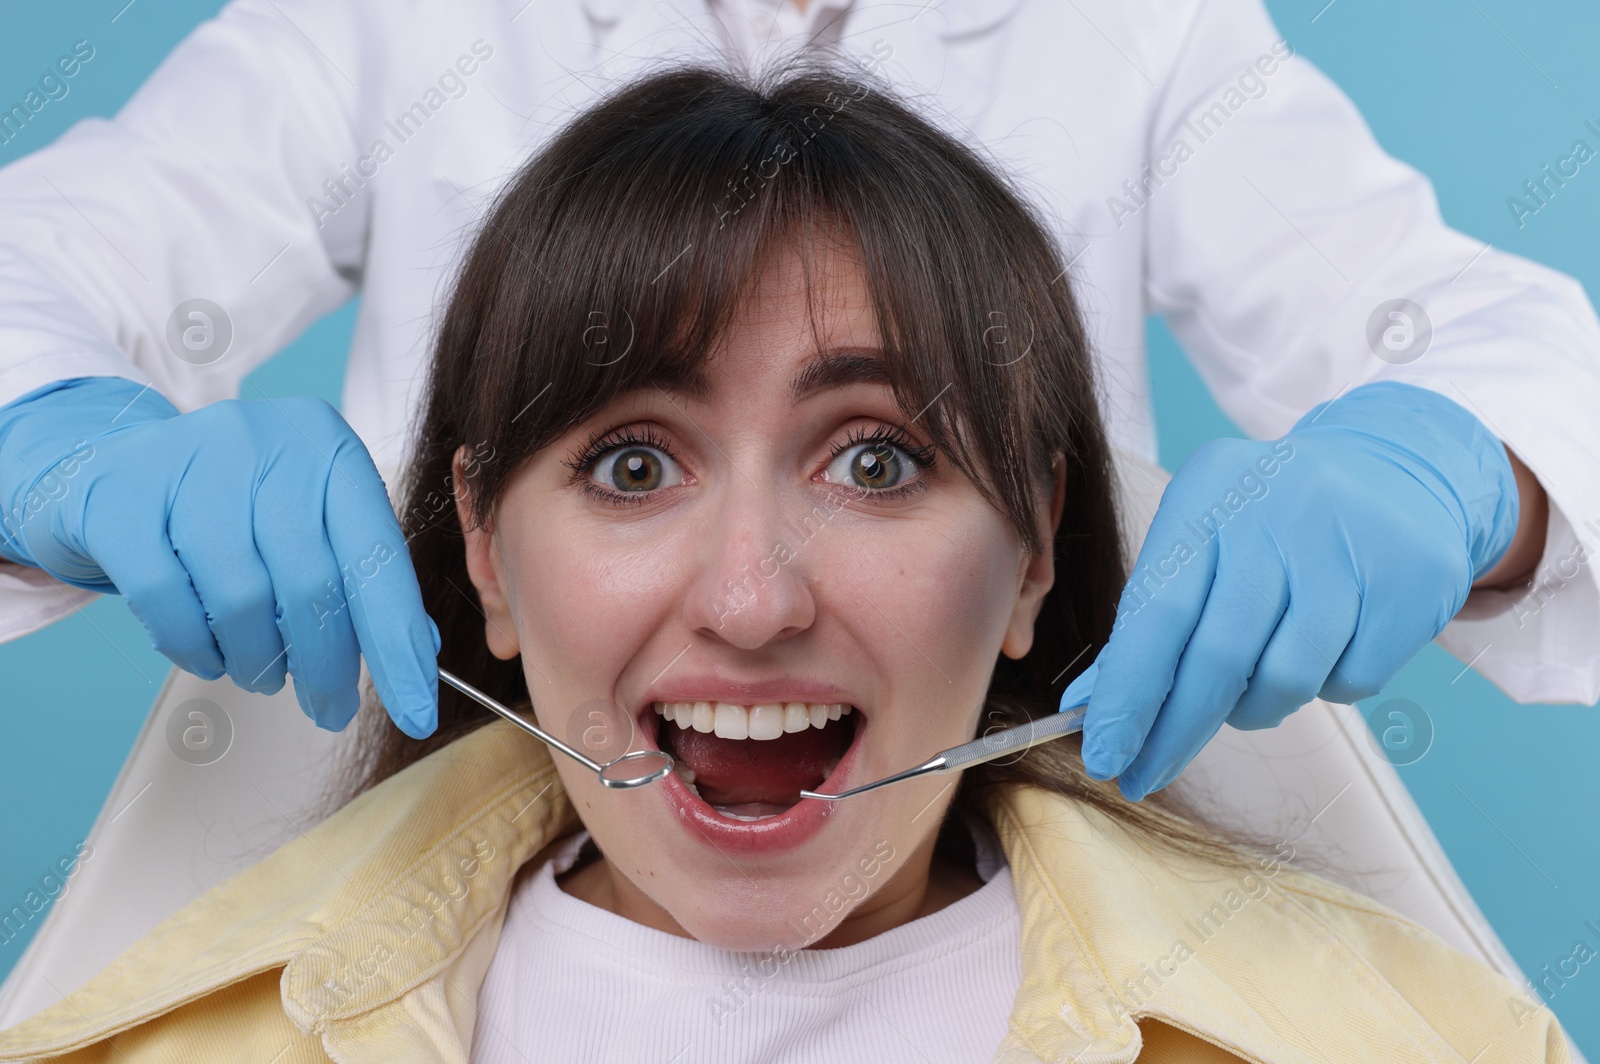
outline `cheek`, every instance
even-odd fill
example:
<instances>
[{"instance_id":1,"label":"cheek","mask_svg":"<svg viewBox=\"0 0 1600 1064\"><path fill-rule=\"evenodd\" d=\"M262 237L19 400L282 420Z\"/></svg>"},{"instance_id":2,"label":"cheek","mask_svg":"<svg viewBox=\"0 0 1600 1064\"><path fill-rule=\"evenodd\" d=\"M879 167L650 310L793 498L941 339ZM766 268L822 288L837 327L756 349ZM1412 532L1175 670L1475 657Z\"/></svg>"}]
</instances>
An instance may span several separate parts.
<instances>
[{"instance_id":1,"label":"cheek","mask_svg":"<svg viewBox=\"0 0 1600 1064\"><path fill-rule=\"evenodd\" d=\"M524 657L563 689L584 689L586 698L609 693L610 684L662 623L665 612L681 599L681 581L671 574L680 567L676 547L671 539L618 543L590 528L579 530L554 513L543 521L525 521L504 553L505 579ZM605 690L592 690L598 682Z\"/></svg>"},{"instance_id":2,"label":"cheek","mask_svg":"<svg viewBox=\"0 0 1600 1064\"><path fill-rule=\"evenodd\" d=\"M987 669L998 650L1015 596L1020 554L1004 523L978 513L955 520L910 523L888 535L880 525L871 544L849 543L837 560L869 603L859 614L874 628L886 617L906 638L896 640L904 650L919 649L946 671L945 661L964 669L970 665ZM847 582L840 590L849 596L854 590Z\"/></svg>"}]
</instances>

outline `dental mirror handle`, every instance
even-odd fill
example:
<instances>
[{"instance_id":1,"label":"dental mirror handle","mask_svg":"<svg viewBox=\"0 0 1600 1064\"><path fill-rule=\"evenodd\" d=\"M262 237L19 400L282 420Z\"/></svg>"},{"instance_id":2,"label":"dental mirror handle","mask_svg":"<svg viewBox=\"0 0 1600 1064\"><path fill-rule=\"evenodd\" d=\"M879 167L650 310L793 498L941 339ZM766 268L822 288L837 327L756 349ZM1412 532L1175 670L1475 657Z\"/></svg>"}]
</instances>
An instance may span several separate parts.
<instances>
[{"instance_id":1,"label":"dental mirror handle","mask_svg":"<svg viewBox=\"0 0 1600 1064\"><path fill-rule=\"evenodd\" d=\"M606 766L593 760L566 744L443 668L438 668L438 674L440 678L485 707L551 746L567 754L598 774L603 772Z\"/></svg>"},{"instance_id":2,"label":"dental mirror handle","mask_svg":"<svg viewBox=\"0 0 1600 1064\"><path fill-rule=\"evenodd\" d=\"M839 800L910 778L932 774L943 774L986 762L1081 730L1086 713L1085 706L1033 720L1018 726L991 733L941 752L919 766L834 795L805 790L800 791L801 798Z\"/></svg>"}]
</instances>

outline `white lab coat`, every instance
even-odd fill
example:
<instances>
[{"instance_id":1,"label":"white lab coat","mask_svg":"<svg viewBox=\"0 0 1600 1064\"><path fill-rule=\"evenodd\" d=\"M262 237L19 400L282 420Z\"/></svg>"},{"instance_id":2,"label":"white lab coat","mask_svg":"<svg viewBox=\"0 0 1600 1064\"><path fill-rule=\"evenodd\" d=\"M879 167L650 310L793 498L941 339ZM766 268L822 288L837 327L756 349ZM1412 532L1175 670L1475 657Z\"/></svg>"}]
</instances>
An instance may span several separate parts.
<instances>
[{"instance_id":1,"label":"white lab coat","mask_svg":"<svg viewBox=\"0 0 1600 1064\"><path fill-rule=\"evenodd\" d=\"M440 299L462 245L497 188L564 120L610 84L667 58L745 55L816 32L1009 168L1060 237L1099 357L1113 442L1147 459L1156 456L1143 336L1148 313L1163 313L1224 410L1252 435L1278 436L1311 405L1365 381L1387 376L1434 389L1469 407L1534 470L1552 499L1545 593L1514 606L1519 594L1476 592L1439 641L1521 701L1595 701L1600 695L1600 591L1583 542L1600 532L1600 322L1576 281L1444 227L1428 180L1381 151L1350 101L1304 58L1290 53L1258 0L811 0L803 17L788 0L235 0L182 42L113 120L82 120L52 145L0 169L0 404L58 377L113 374L152 384L183 411L239 394L242 378L332 307L363 294L343 394L343 412L384 469L403 459ZM0 563L0 641L41 628L89 596L22 567ZM199 367L168 349L168 318L180 303L199 296L225 308L235 336L222 359ZM1424 307L1435 332L1424 356L1403 366L1375 357L1366 335L1377 305L1402 296Z\"/></svg>"}]
</instances>

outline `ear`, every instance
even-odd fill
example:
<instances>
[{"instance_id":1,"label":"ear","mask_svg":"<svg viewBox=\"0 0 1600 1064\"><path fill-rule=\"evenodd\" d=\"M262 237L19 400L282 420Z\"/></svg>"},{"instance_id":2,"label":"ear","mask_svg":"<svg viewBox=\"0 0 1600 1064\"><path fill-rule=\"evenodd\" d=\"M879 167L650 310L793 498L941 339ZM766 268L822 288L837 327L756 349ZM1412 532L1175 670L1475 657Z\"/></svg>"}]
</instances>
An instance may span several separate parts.
<instances>
[{"instance_id":1,"label":"ear","mask_svg":"<svg viewBox=\"0 0 1600 1064\"><path fill-rule=\"evenodd\" d=\"M1034 626L1045 596L1053 586L1055 577L1053 546L1063 513L1066 487L1066 460L1064 455L1057 454L1053 463L1054 487L1048 509L1049 529L1042 531L1043 551L1025 558L1020 580L1020 587L1000 651L1010 658L1019 660L1031 650L1034 636Z\"/></svg>"},{"instance_id":2,"label":"ear","mask_svg":"<svg viewBox=\"0 0 1600 1064\"><path fill-rule=\"evenodd\" d=\"M452 480L457 513L465 541L465 558L469 577L477 592L485 617L485 639L490 652L500 660L510 660L518 656L520 649L516 639L517 630L505 592L501 559L492 527L473 526L471 512L471 491L465 472L468 461L474 460L470 447L463 445L457 450L452 463Z\"/></svg>"}]
</instances>

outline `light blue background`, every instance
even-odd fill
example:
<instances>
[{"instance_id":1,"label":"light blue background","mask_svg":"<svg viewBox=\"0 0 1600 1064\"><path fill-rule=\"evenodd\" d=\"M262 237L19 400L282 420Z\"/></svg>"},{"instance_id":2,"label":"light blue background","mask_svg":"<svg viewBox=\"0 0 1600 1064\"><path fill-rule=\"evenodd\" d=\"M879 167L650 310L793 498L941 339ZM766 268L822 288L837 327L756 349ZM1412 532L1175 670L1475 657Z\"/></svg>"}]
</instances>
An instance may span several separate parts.
<instances>
[{"instance_id":1,"label":"light blue background","mask_svg":"<svg viewBox=\"0 0 1600 1064\"><path fill-rule=\"evenodd\" d=\"M1416 0L1403 4L1374 0L1268 0L1285 37L1351 94L1388 150L1432 176L1447 221L1471 235L1573 274L1594 294L1600 275L1600 162L1592 162L1519 230L1506 201L1582 136L1584 119L1600 119L1600 7L1591 0ZM1420 704L1435 722L1435 744L1403 776L1472 893L1525 971L1536 980L1583 939L1600 948L1585 920L1600 922L1600 799L1594 786L1600 722L1589 707L1516 705L1439 648L1429 647L1368 708L1400 696ZM46 630L0 648L0 711L5 714L0 775L0 909L22 899L51 865L85 836L168 668L120 599L109 596ZM50 102L0 154L1 164L46 144L80 117L112 114L182 36L221 5L215 0L101 0L68 6L36 2L0 13L0 102L10 105L75 40L88 38L97 50L62 100ZM1165 329L1153 322L1151 350L1163 464L1173 469L1200 441L1237 431L1218 411ZM314 394L337 402L354 305L327 317L247 382L244 397ZM1582 969L1550 1002L1588 1055L1600 1060L1600 970ZM27 941L23 936L0 948L0 973L13 965Z\"/></svg>"}]
</instances>

